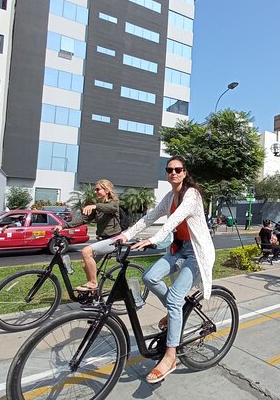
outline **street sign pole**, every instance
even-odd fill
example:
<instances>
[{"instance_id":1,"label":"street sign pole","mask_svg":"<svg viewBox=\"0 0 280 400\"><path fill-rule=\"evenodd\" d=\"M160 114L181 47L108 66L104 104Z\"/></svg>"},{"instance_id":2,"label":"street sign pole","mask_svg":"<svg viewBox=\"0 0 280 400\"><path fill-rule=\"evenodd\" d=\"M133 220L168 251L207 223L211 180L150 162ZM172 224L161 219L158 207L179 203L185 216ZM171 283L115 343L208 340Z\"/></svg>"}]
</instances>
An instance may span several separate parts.
<instances>
[{"instance_id":1,"label":"street sign pole","mask_svg":"<svg viewBox=\"0 0 280 400\"><path fill-rule=\"evenodd\" d=\"M250 196L249 201L249 222L248 226L250 230L251 227L251 216L252 202L252 196Z\"/></svg>"}]
</instances>

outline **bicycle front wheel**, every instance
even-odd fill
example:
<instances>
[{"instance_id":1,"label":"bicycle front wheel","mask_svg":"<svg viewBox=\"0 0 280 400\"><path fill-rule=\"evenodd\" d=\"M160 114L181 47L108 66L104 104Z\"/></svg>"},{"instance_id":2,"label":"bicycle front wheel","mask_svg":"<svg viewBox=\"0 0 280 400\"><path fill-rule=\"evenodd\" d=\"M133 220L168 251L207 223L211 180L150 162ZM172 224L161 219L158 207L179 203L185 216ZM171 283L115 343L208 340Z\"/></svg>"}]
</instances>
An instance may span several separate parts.
<instances>
[{"instance_id":1,"label":"bicycle front wheel","mask_svg":"<svg viewBox=\"0 0 280 400\"><path fill-rule=\"evenodd\" d=\"M42 270L29 270L22 271L7 278L0 284L0 328L13 332L27 330L38 326L52 314L58 306L61 298L61 287L56 276L52 275L42 282L43 277L46 272Z\"/></svg>"},{"instance_id":2,"label":"bicycle front wheel","mask_svg":"<svg viewBox=\"0 0 280 400\"><path fill-rule=\"evenodd\" d=\"M7 400L49 400L53 399L60 400L102 400L106 398L117 382L125 365L127 349L125 337L119 325L109 317L96 338L87 351L77 369L73 372L70 367L70 362L88 331L91 325L98 321L98 313L93 312L78 311L63 316L54 320L49 324L43 326L31 337L24 343L12 362L7 379Z\"/></svg>"},{"instance_id":3,"label":"bicycle front wheel","mask_svg":"<svg viewBox=\"0 0 280 400\"><path fill-rule=\"evenodd\" d=\"M179 358L183 364L192 370L197 371L206 369L211 367L218 363L227 353L230 349L235 339L237 333L239 321L238 311L236 303L232 296L227 291L217 288L213 289L209 300L204 299L202 293L198 299L199 306L189 309L184 316L181 343L178 350L178 354Z\"/></svg>"},{"instance_id":4,"label":"bicycle front wheel","mask_svg":"<svg viewBox=\"0 0 280 400\"><path fill-rule=\"evenodd\" d=\"M100 294L104 300L108 296L117 277L122 267L121 265L116 265L109 270L109 271L105 273L99 285L100 289ZM134 264L130 263L127 268L126 273L126 279L132 278L136 278L139 282L139 288L140 286L142 300L145 302L147 298L149 291L147 287L143 284L142 278L144 270L141 266ZM125 305L123 301L118 301L113 303L112 309L116 314L121 315L127 312Z\"/></svg>"}]
</instances>

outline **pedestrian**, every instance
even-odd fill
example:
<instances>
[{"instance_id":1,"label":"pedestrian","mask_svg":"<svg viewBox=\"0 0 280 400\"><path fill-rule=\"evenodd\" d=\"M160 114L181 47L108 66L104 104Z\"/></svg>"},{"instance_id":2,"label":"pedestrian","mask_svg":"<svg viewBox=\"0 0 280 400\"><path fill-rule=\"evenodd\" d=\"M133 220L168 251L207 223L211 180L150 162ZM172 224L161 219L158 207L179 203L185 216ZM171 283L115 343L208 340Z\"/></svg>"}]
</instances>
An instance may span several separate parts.
<instances>
[{"instance_id":1,"label":"pedestrian","mask_svg":"<svg viewBox=\"0 0 280 400\"><path fill-rule=\"evenodd\" d=\"M260 231L259 235L261 239L261 248L264 249L272 249L273 254L272 261L278 261L278 259L280 252L280 246L276 244L278 240L276 235L273 233L271 225L271 221L269 219L265 219L264 221L263 219L263 226Z\"/></svg>"},{"instance_id":2,"label":"pedestrian","mask_svg":"<svg viewBox=\"0 0 280 400\"><path fill-rule=\"evenodd\" d=\"M166 178L173 188L155 208L125 232L116 238L126 242L164 215L168 216L167 220L159 231L152 237L135 244L131 249L140 249L152 244L156 244L165 240L168 235L175 230L174 235L175 239L167 253L162 257L144 273L143 280L147 287L158 296L163 305L167 308L168 314L159 321L159 328L168 327L165 355L162 359L146 378L147 382L152 383L160 382L170 373L176 369L176 348L179 344L182 326L182 302L187 292L202 278L205 298L210 299L212 283L212 269L215 257L215 251L204 214L203 204L199 188L187 171L184 159L179 156L174 156L168 160L166 168ZM166 276L179 270L179 274L169 289L162 279Z\"/></svg>"},{"instance_id":3,"label":"pedestrian","mask_svg":"<svg viewBox=\"0 0 280 400\"><path fill-rule=\"evenodd\" d=\"M98 201L97 204L89 205L83 208L83 214L96 222L97 226L96 232L97 238L97 242L87 246L82 249L82 256L84 261L84 265L83 267L87 278L87 282L80 286L76 287L76 290L83 292L88 291L95 291L97 288L97 272L96 263L101 259L103 255L114 250L115 249L111 245L113 242L111 238L121 233L119 211L119 200L113 186L112 182L106 179L100 179L95 185L95 194ZM82 218L73 218L73 220L69 222L64 222L64 225L59 225L54 228L60 231L65 228L69 228L78 226L85 223Z\"/></svg>"}]
</instances>

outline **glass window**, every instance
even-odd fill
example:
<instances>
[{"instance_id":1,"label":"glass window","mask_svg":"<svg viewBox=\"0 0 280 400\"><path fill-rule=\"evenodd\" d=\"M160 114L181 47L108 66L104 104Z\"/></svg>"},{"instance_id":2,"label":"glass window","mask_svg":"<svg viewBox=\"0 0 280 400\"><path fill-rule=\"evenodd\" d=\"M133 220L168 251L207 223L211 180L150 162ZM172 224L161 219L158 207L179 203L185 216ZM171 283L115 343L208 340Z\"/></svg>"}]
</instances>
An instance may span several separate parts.
<instances>
[{"instance_id":1,"label":"glass window","mask_svg":"<svg viewBox=\"0 0 280 400\"><path fill-rule=\"evenodd\" d=\"M44 80L44 84L50 86L57 87L58 81L58 71L54 69L46 67L45 70Z\"/></svg>"},{"instance_id":2,"label":"glass window","mask_svg":"<svg viewBox=\"0 0 280 400\"><path fill-rule=\"evenodd\" d=\"M99 46L97 46L97 52L103 53L111 56L115 56L115 51L110 49Z\"/></svg>"},{"instance_id":3,"label":"glass window","mask_svg":"<svg viewBox=\"0 0 280 400\"><path fill-rule=\"evenodd\" d=\"M6 10L7 8L7 0L0 0L0 9L2 9Z\"/></svg>"},{"instance_id":4,"label":"glass window","mask_svg":"<svg viewBox=\"0 0 280 400\"><path fill-rule=\"evenodd\" d=\"M121 87L121 97L131 98L132 99L147 102L154 104L155 104L156 100L156 95L152 93L142 91L130 88L125 87Z\"/></svg>"},{"instance_id":5,"label":"glass window","mask_svg":"<svg viewBox=\"0 0 280 400\"><path fill-rule=\"evenodd\" d=\"M171 98L167 97L164 97L163 106L163 108L165 111L179 114L188 116L188 107L189 103L185 101Z\"/></svg>"},{"instance_id":6,"label":"glass window","mask_svg":"<svg viewBox=\"0 0 280 400\"><path fill-rule=\"evenodd\" d=\"M76 18L76 4L70 3L72 2L64 1L63 17L73 20L77 19Z\"/></svg>"},{"instance_id":7,"label":"glass window","mask_svg":"<svg viewBox=\"0 0 280 400\"><path fill-rule=\"evenodd\" d=\"M74 43L74 54L75 56L80 58L85 59L86 51L86 42L81 41L77 40L75 40Z\"/></svg>"},{"instance_id":8,"label":"glass window","mask_svg":"<svg viewBox=\"0 0 280 400\"><path fill-rule=\"evenodd\" d=\"M126 22L125 25L125 32L135 35L154 42L159 43L159 41L160 35L157 33L143 28Z\"/></svg>"},{"instance_id":9,"label":"glass window","mask_svg":"<svg viewBox=\"0 0 280 400\"><path fill-rule=\"evenodd\" d=\"M81 111L79 110L69 109L69 126L78 127L80 127L81 119Z\"/></svg>"},{"instance_id":10,"label":"glass window","mask_svg":"<svg viewBox=\"0 0 280 400\"><path fill-rule=\"evenodd\" d=\"M167 52L170 53L186 58L191 59L191 47L179 42L169 39L167 39Z\"/></svg>"},{"instance_id":11,"label":"glass window","mask_svg":"<svg viewBox=\"0 0 280 400\"><path fill-rule=\"evenodd\" d=\"M133 67L142 69L150 72L157 73L157 70L158 64L153 62L135 57L125 54L123 56L123 64L128 65Z\"/></svg>"},{"instance_id":12,"label":"glass window","mask_svg":"<svg viewBox=\"0 0 280 400\"><path fill-rule=\"evenodd\" d=\"M68 123L69 109L64 107L56 107L55 119L55 123L57 124L68 125Z\"/></svg>"},{"instance_id":13,"label":"glass window","mask_svg":"<svg viewBox=\"0 0 280 400\"><path fill-rule=\"evenodd\" d=\"M60 49L60 35L56 33L49 31L48 30L47 41L47 48L55 51L59 51Z\"/></svg>"},{"instance_id":14,"label":"glass window","mask_svg":"<svg viewBox=\"0 0 280 400\"><path fill-rule=\"evenodd\" d=\"M70 73L62 71L59 71L58 78L58 87L63 89L70 90L71 90L71 83L72 77Z\"/></svg>"},{"instance_id":15,"label":"glass window","mask_svg":"<svg viewBox=\"0 0 280 400\"><path fill-rule=\"evenodd\" d=\"M77 172L78 154L78 146L74 145L71 145L67 144L66 153L66 171L71 172Z\"/></svg>"},{"instance_id":16,"label":"glass window","mask_svg":"<svg viewBox=\"0 0 280 400\"><path fill-rule=\"evenodd\" d=\"M39 141L38 160L37 165L38 169L50 170L51 169L52 149L53 144L52 142L44 141Z\"/></svg>"},{"instance_id":17,"label":"glass window","mask_svg":"<svg viewBox=\"0 0 280 400\"><path fill-rule=\"evenodd\" d=\"M46 104L42 104L42 108L41 121L45 122L54 123L55 119L55 106Z\"/></svg>"},{"instance_id":18,"label":"glass window","mask_svg":"<svg viewBox=\"0 0 280 400\"><path fill-rule=\"evenodd\" d=\"M97 80L95 80L94 83L95 86L101 87L109 89L113 89L113 84L111 83L106 82Z\"/></svg>"},{"instance_id":19,"label":"glass window","mask_svg":"<svg viewBox=\"0 0 280 400\"><path fill-rule=\"evenodd\" d=\"M65 171L66 169L66 160L64 156L64 158L60 157L52 157L52 164L51 168L52 170L61 171Z\"/></svg>"},{"instance_id":20,"label":"glass window","mask_svg":"<svg viewBox=\"0 0 280 400\"><path fill-rule=\"evenodd\" d=\"M79 75L73 74L72 77L71 90L74 91L81 93L83 93L84 79L84 77Z\"/></svg>"},{"instance_id":21,"label":"glass window","mask_svg":"<svg viewBox=\"0 0 280 400\"><path fill-rule=\"evenodd\" d=\"M153 135L154 126L149 124L146 124L138 122L126 120L119 119L118 128L120 130L122 130L134 132L146 134Z\"/></svg>"},{"instance_id":22,"label":"glass window","mask_svg":"<svg viewBox=\"0 0 280 400\"><path fill-rule=\"evenodd\" d=\"M51 0L50 3L50 13L61 16L63 15L63 0Z\"/></svg>"},{"instance_id":23,"label":"glass window","mask_svg":"<svg viewBox=\"0 0 280 400\"><path fill-rule=\"evenodd\" d=\"M179 85L189 87L190 85L190 75L186 73L175 70L174 69L166 68L165 71L165 81L168 82Z\"/></svg>"},{"instance_id":24,"label":"glass window","mask_svg":"<svg viewBox=\"0 0 280 400\"><path fill-rule=\"evenodd\" d=\"M76 21L83 24L87 25L88 21L88 9L84 7L78 6L77 5L76 17Z\"/></svg>"},{"instance_id":25,"label":"glass window","mask_svg":"<svg viewBox=\"0 0 280 400\"><path fill-rule=\"evenodd\" d=\"M110 123L110 117L100 115L92 114L92 120L95 121L107 123Z\"/></svg>"},{"instance_id":26,"label":"glass window","mask_svg":"<svg viewBox=\"0 0 280 400\"><path fill-rule=\"evenodd\" d=\"M64 36L61 36L61 43L60 50L63 50L71 53L74 54L74 40L75 39Z\"/></svg>"},{"instance_id":27,"label":"glass window","mask_svg":"<svg viewBox=\"0 0 280 400\"><path fill-rule=\"evenodd\" d=\"M53 151L52 156L59 157L65 157L66 153L66 144L62 143L58 143L54 142L53 145Z\"/></svg>"},{"instance_id":28,"label":"glass window","mask_svg":"<svg viewBox=\"0 0 280 400\"><path fill-rule=\"evenodd\" d=\"M114 17L100 12L99 14L99 18L102 19L103 19L110 22L117 24L117 18Z\"/></svg>"},{"instance_id":29,"label":"glass window","mask_svg":"<svg viewBox=\"0 0 280 400\"><path fill-rule=\"evenodd\" d=\"M129 0L129 1L137 4L141 6L145 7L158 13L161 13L161 4L155 1L151 0Z\"/></svg>"},{"instance_id":30,"label":"glass window","mask_svg":"<svg viewBox=\"0 0 280 400\"><path fill-rule=\"evenodd\" d=\"M169 11L169 13L168 22L173 25L181 29L192 31L193 31L193 20L180 14L176 13L172 11Z\"/></svg>"}]
</instances>

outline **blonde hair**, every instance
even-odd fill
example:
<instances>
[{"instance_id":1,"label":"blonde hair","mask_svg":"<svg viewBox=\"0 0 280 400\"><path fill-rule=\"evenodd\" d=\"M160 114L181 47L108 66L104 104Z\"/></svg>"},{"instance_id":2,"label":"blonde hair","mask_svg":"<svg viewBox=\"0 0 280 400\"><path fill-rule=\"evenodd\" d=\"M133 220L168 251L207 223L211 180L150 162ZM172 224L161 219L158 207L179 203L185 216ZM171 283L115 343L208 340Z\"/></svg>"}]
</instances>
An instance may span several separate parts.
<instances>
[{"instance_id":1,"label":"blonde hair","mask_svg":"<svg viewBox=\"0 0 280 400\"><path fill-rule=\"evenodd\" d=\"M111 200L119 201L118 197L114 189L114 186L111 181L110 181L106 179L101 179L95 183L95 187L96 185L100 185L107 193L108 191L108 199L113 199Z\"/></svg>"}]
</instances>

